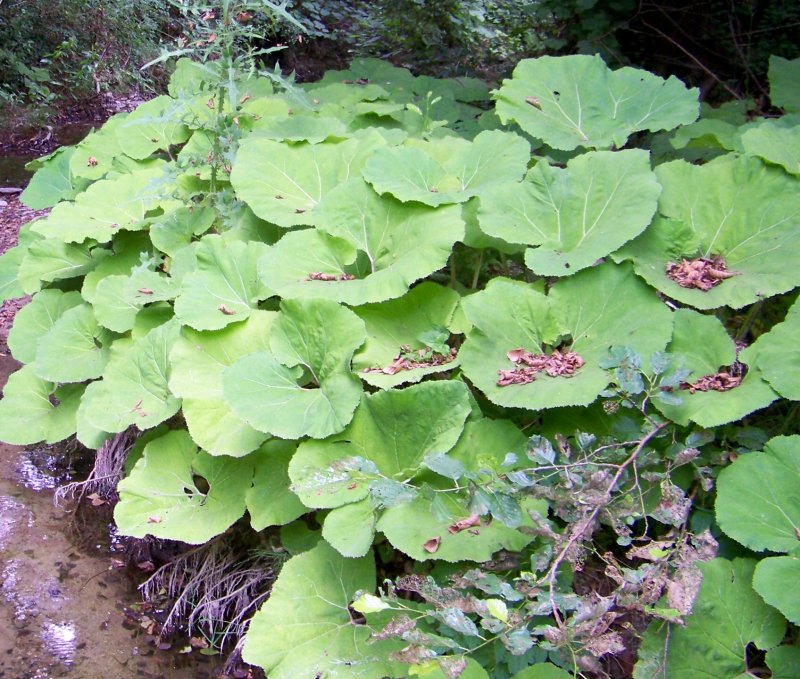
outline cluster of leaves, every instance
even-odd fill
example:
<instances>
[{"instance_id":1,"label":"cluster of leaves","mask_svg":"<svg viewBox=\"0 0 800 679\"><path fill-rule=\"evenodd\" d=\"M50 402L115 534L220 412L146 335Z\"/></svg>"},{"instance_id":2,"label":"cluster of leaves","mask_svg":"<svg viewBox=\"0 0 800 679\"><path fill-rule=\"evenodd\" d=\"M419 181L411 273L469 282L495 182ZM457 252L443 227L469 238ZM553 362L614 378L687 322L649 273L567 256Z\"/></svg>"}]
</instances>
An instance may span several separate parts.
<instances>
[{"instance_id":1,"label":"cluster of leaves","mask_svg":"<svg viewBox=\"0 0 800 679\"><path fill-rule=\"evenodd\" d=\"M795 117L734 125L710 113L698 122L697 92L632 67L611 72L597 56L524 60L490 100L487 86L470 79L434 80L370 59L305 86L236 69L232 58L178 62L168 94L112 119L80 143L43 159L23 198L32 207L54 206L50 215L23 228L19 245L0 258L0 289L5 297L33 294L9 335L9 348L24 366L10 378L0 408L0 440L21 444L71 437L95 449L119 431L139 429L114 515L121 533L204 543L243 519L256 531L278 530L290 558L248 631L243 656L273 677L514 676L527 679L600 671L602 658L623 651L622 612L633 609L657 618L644 640L638 675L660 662L667 677L682 677L724 647L724 678L743 673L748 642L766 651L775 677L796 661L792 649L776 648L798 605L773 581L776 573L795 572L797 555L788 537L798 523L785 469L796 475L797 438L776 439L761 453L744 453L720 478L719 526L748 547L786 553L761 562L751 583L754 561L715 560L711 535L691 525L692 494L708 497L726 450L712 431L783 399L797 400L797 306L746 349L736 343L712 309L741 309L800 287L796 159L780 154L799 138ZM676 129L672 151L680 156L678 135L715 140L717 157L701 165L632 147L629 138ZM739 521L754 505L739 491L749 459L770 478L776 501L758 520L773 527L774 540ZM682 287L669 276L672 263L722 257L732 275L710 289ZM579 595L582 567L604 536L614 538L603 556L614 596ZM772 98L789 112L800 109L785 84L799 64L775 59ZM497 378L515 364L548 364L517 384ZM742 377L733 389L700 389L697 384L724 371ZM752 606L755 624L719 623L727 608ZM376 590L377 574L396 575L407 558L417 573ZM691 610L702 560L705 579L688 626L670 629ZM737 587L717 592L733 576Z\"/></svg>"}]
</instances>

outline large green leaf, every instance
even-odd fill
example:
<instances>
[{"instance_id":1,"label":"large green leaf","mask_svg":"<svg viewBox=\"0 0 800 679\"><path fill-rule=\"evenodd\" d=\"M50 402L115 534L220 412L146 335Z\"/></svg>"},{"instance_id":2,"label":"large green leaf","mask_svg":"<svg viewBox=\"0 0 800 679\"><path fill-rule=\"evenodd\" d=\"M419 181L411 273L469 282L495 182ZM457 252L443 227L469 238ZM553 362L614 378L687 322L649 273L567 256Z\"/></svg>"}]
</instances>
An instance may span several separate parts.
<instances>
[{"instance_id":1,"label":"large green leaf","mask_svg":"<svg viewBox=\"0 0 800 679\"><path fill-rule=\"evenodd\" d=\"M146 304L173 299L177 293L177 287L170 278L150 270L137 268L130 276L120 275L110 275L101 279L96 288L95 300L92 305L98 322L105 327L119 333L125 333L134 327L137 314Z\"/></svg>"},{"instance_id":2,"label":"large green leaf","mask_svg":"<svg viewBox=\"0 0 800 679\"><path fill-rule=\"evenodd\" d=\"M800 301L796 301L789 310L783 322L777 324L768 332L760 336L754 344L741 352L741 359L757 368L775 391L787 399L800 400L800 346L796 340L800 333Z\"/></svg>"},{"instance_id":3,"label":"large green leaf","mask_svg":"<svg viewBox=\"0 0 800 679\"><path fill-rule=\"evenodd\" d=\"M638 274L663 293L686 304L702 309L713 309L724 305L739 308L800 285L800 269L792 264L800 257L800 207L796 201L797 181L778 168L767 167L758 158L726 156L701 166L676 161L658 166L655 171L663 187L658 209L666 219L656 219L648 230L618 253L618 258L632 258ZM667 265L698 257L711 258L715 256L723 257L729 271L735 274L708 290L682 287L667 276Z\"/></svg>"},{"instance_id":4,"label":"large green leaf","mask_svg":"<svg viewBox=\"0 0 800 679\"><path fill-rule=\"evenodd\" d=\"M506 185L482 197L478 215L482 232L511 243L524 243L539 247L526 251L526 263L536 274L551 276L565 276L587 267L641 233L651 221L661 189L650 169L649 155L643 150L612 152L603 151L583 154L569 161L567 168L562 169L540 162L531 170L522 185Z\"/></svg>"},{"instance_id":5,"label":"large green leaf","mask_svg":"<svg viewBox=\"0 0 800 679\"><path fill-rule=\"evenodd\" d=\"M455 242L463 237L464 225L457 205L434 209L420 205L400 203L389 197L380 197L359 179L332 190L320 207L318 215L319 228L332 235L309 230L288 233L260 259L259 271L266 287L284 297L322 297L354 305L378 302L402 296L415 281L432 273L445 265ZM333 279L321 280L320 275Z\"/></svg>"},{"instance_id":6,"label":"large green leaf","mask_svg":"<svg viewBox=\"0 0 800 679\"><path fill-rule=\"evenodd\" d=\"M772 649L766 655L767 664L772 672L772 679L794 679L800 675L800 650L797 646L783 645Z\"/></svg>"},{"instance_id":7,"label":"large green leaf","mask_svg":"<svg viewBox=\"0 0 800 679\"><path fill-rule=\"evenodd\" d=\"M197 330L216 330L247 318L257 306L258 302L268 297L269 293L258 277L257 266L258 259L267 251L267 246L257 242L226 241L217 235L210 235L203 238L195 249L197 270L187 274L183 279L180 293L175 303L176 317L183 323Z\"/></svg>"},{"instance_id":8,"label":"large green leaf","mask_svg":"<svg viewBox=\"0 0 800 679\"><path fill-rule=\"evenodd\" d=\"M254 429L234 413L223 396L223 372L238 359L254 352L268 350L271 328L277 313L264 311L255 311L242 323L234 324L216 332L200 332L184 327L170 354L170 389L175 396L183 399L182 410L189 432L196 443L212 455L219 454L241 456L259 447L268 435Z\"/></svg>"},{"instance_id":9,"label":"large green leaf","mask_svg":"<svg viewBox=\"0 0 800 679\"><path fill-rule=\"evenodd\" d=\"M430 347L430 334L436 335L436 330L450 326L461 297L454 291L430 282L423 282L399 299L359 307L354 311L365 322L367 334L366 342L353 358L353 370L368 384L385 389L409 382L418 382L426 375L455 368L458 364L458 359L439 364L432 361L425 365L425 357L418 357L420 366L396 370L395 361L406 346L411 352Z\"/></svg>"},{"instance_id":10,"label":"large green leaf","mask_svg":"<svg viewBox=\"0 0 800 679\"><path fill-rule=\"evenodd\" d=\"M340 184L358 175L369 153L382 141L378 134L337 143L307 144L290 145L253 136L244 140L239 149L231 175L231 181L237 193L259 217L284 227L317 223L314 210L325 194Z\"/></svg>"},{"instance_id":11,"label":"large green leaf","mask_svg":"<svg viewBox=\"0 0 800 679\"><path fill-rule=\"evenodd\" d=\"M62 440L76 432L76 414L84 387L83 385L70 384L59 387L36 376L33 365L27 365L11 375L3 391L3 397L0 401L0 440L17 445L25 445L40 442L54 443Z\"/></svg>"},{"instance_id":12,"label":"large green leaf","mask_svg":"<svg viewBox=\"0 0 800 679\"><path fill-rule=\"evenodd\" d=\"M770 163L782 166L789 174L800 175L800 116L795 115L777 119L767 120L745 131L741 136L741 142L746 153L760 157Z\"/></svg>"},{"instance_id":13,"label":"large green leaf","mask_svg":"<svg viewBox=\"0 0 800 679\"><path fill-rule=\"evenodd\" d=\"M656 636L665 650L662 675L666 679L696 679L701 676L710 679L741 679L747 675L747 647L751 643L764 652L780 644L787 624L782 616L760 598L751 586L756 560L738 559L731 562L724 559L715 559L699 566L703 573L703 581L691 615L684 626L653 622L646 635L643 644L649 646L660 645L652 639Z\"/></svg>"},{"instance_id":14,"label":"large green leaf","mask_svg":"<svg viewBox=\"0 0 800 679\"><path fill-rule=\"evenodd\" d=\"M250 458L255 466L255 470L252 487L246 493L246 503L253 529L259 532L268 526L285 525L307 512L306 508L291 490L288 474L288 464L296 449L295 442L274 439L265 443Z\"/></svg>"},{"instance_id":15,"label":"large green leaf","mask_svg":"<svg viewBox=\"0 0 800 679\"><path fill-rule=\"evenodd\" d=\"M86 274L112 253L102 248L93 248L88 244L64 243L54 239L44 239L33 242L23 256L18 268L18 283L25 293L30 294L38 291L42 283L78 277Z\"/></svg>"},{"instance_id":16,"label":"large green leaf","mask_svg":"<svg viewBox=\"0 0 800 679\"><path fill-rule=\"evenodd\" d=\"M149 234L154 246L167 255L173 256L192 241L194 236L200 236L212 227L217 215L213 209L197 207L178 208L163 219L156 222L150 227Z\"/></svg>"},{"instance_id":17,"label":"large green leaf","mask_svg":"<svg viewBox=\"0 0 800 679\"><path fill-rule=\"evenodd\" d=\"M143 262L151 262L154 258L153 248L147 233L123 231L114 237L109 248L96 248L92 254L104 253L103 257L83 278L81 289L81 295L88 302L94 305L98 300L97 287L102 280L108 276L117 275L130 276L137 266L141 266Z\"/></svg>"},{"instance_id":18,"label":"large green leaf","mask_svg":"<svg viewBox=\"0 0 800 679\"><path fill-rule=\"evenodd\" d=\"M785 556L770 557L762 560L758 564L754 574L753 585L756 592L763 598L765 602L778 609L788 620L796 625L800 624L800 593L796 585L800 580L800 556L794 554Z\"/></svg>"},{"instance_id":19,"label":"large green leaf","mask_svg":"<svg viewBox=\"0 0 800 679\"><path fill-rule=\"evenodd\" d=\"M284 438L299 438L303 436L322 438L341 431L351 419L361 394L361 383L350 371L350 363L353 353L365 340L364 323L351 311L329 300L284 300L281 305L281 313L272 327L269 352L259 352L241 358L225 371L223 377L223 395L233 411L255 429ZM308 386L301 383L306 371Z\"/></svg>"},{"instance_id":20,"label":"large green leaf","mask_svg":"<svg viewBox=\"0 0 800 679\"><path fill-rule=\"evenodd\" d=\"M30 303L18 311L15 317L13 326L8 334L7 343L10 350L15 359L23 363L32 363L35 359L38 341L50 331L55 323L64 312L80 304L82 300L80 294L76 292L69 292L65 293L57 289L42 290L34 296Z\"/></svg>"},{"instance_id":21,"label":"large green leaf","mask_svg":"<svg viewBox=\"0 0 800 679\"><path fill-rule=\"evenodd\" d=\"M749 453L738 457L735 462L720 472L717 484L716 514L718 523L724 532L751 549L758 551L767 550L778 552L788 552L798 547L798 532L800 528L800 497L797 490L800 483L800 435L775 437L765 444L763 452Z\"/></svg>"},{"instance_id":22,"label":"large green leaf","mask_svg":"<svg viewBox=\"0 0 800 679\"><path fill-rule=\"evenodd\" d=\"M189 129L182 123L188 107L188 100L176 100L163 94L140 105L116 126L117 138L120 147L125 154L136 159L145 159L157 150L164 150L175 144L185 142L189 137Z\"/></svg>"},{"instance_id":23,"label":"large green leaf","mask_svg":"<svg viewBox=\"0 0 800 679\"><path fill-rule=\"evenodd\" d=\"M171 393L168 387L170 371L168 359L169 353L180 332L180 325L174 322L168 322L153 329L137 341L119 340L112 346L112 354L104 372L102 381L91 385L82 403L87 421L99 430L112 433L119 432L133 425L142 430L154 427L176 413L180 407L180 400Z\"/></svg>"},{"instance_id":24,"label":"large green leaf","mask_svg":"<svg viewBox=\"0 0 800 679\"><path fill-rule=\"evenodd\" d=\"M373 592L375 585L375 565L372 555L356 559L344 558L324 541L313 548L292 558L284 565L267 601L251 621L243 650L243 657L246 662L262 667L272 679L295 679L317 677L348 679L382 679L388 676L396 676L394 666L388 659L389 653L399 647L397 642L370 642L371 628L356 621L347 608L359 592Z\"/></svg>"},{"instance_id":25,"label":"large green leaf","mask_svg":"<svg viewBox=\"0 0 800 679\"><path fill-rule=\"evenodd\" d=\"M721 371L747 371L741 383L728 391L698 390L693 393L687 387L672 391L682 399L679 405L656 399L655 404L663 414L673 421L685 426L691 421L708 428L735 421L770 404L778 397L763 379L758 369L752 365L748 366L743 352L737 357L736 346L717 317L704 315L690 309L681 309L674 313L674 334L667 351L677 356L685 369L691 371L683 384L696 384L701 378L716 375ZM738 359L742 366L734 366Z\"/></svg>"},{"instance_id":26,"label":"large green leaf","mask_svg":"<svg viewBox=\"0 0 800 679\"><path fill-rule=\"evenodd\" d=\"M127 112L113 116L107 120L100 130L94 130L81 141L75 148L69 159L69 169L73 177L80 177L95 181L104 177L113 170L113 161L122 153L117 136L117 129L127 116Z\"/></svg>"},{"instance_id":27,"label":"large green leaf","mask_svg":"<svg viewBox=\"0 0 800 679\"><path fill-rule=\"evenodd\" d=\"M363 170L363 177L381 194L389 193L402 202L415 201L432 206L465 201L476 195L487 193L500 184L518 181L524 174L530 154L529 145L523 138L513 133L497 131L485 131L478 135L472 143L457 139L436 140L407 147L379 149L368 160ZM447 153L440 163L436 160L437 150L446 147Z\"/></svg>"},{"instance_id":28,"label":"large green leaf","mask_svg":"<svg viewBox=\"0 0 800 679\"><path fill-rule=\"evenodd\" d=\"M253 460L213 457L198 449L185 431L174 430L150 442L145 446L143 454L131 471L118 485L119 501L114 512L115 522L121 534L141 538L147 535L195 544L201 544L224 531L245 513L245 492L250 487L253 476Z\"/></svg>"},{"instance_id":29,"label":"large green leaf","mask_svg":"<svg viewBox=\"0 0 800 679\"><path fill-rule=\"evenodd\" d=\"M33 209L50 208L62 200L71 199L75 194L75 188L70 170L70 161L76 149L70 147L64 147L58 149L46 159L36 161L39 167L20 196L21 203Z\"/></svg>"},{"instance_id":30,"label":"large green leaf","mask_svg":"<svg viewBox=\"0 0 800 679\"><path fill-rule=\"evenodd\" d=\"M571 150L580 146L597 148L622 147L633 132L644 130L656 131L669 129L694 121L699 113L698 93L696 89L688 90L685 85L673 76L666 80L645 71L628 67L611 72L599 56L575 55L560 57L543 57L520 61L509 80L495 93L497 113L504 123L515 122L525 131L556 149Z\"/></svg>"},{"instance_id":31,"label":"large green leaf","mask_svg":"<svg viewBox=\"0 0 800 679\"><path fill-rule=\"evenodd\" d=\"M798 92L797 83L800 76L800 57L791 60L775 55L770 55L768 75L770 87L770 98L773 105L783 108L786 112L800 112L800 92Z\"/></svg>"},{"instance_id":32,"label":"large green leaf","mask_svg":"<svg viewBox=\"0 0 800 679\"><path fill-rule=\"evenodd\" d=\"M361 501L341 506L330 511L324 519L321 536L343 556L354 558L365 556L370 550L374 541L376 519L375 511L368 497Z\"/></svg>"},{"instance_id":33,"label":"large green leaf","mask_svg":"<svg viewBox=\"0 0 800 679\"><path fill-rule=\"evenodd\" d=\"M629 346L645 359L665 348L672 331L672 315L652 291L635 277L630 267L603 264L558 282L546 296L529 285L500 278L491 281L484 291L466 298L462 303L466 313L473 326L459 352L462 368L469 379L495 404L536 410L562 406L590 404L610 382L609 374L599 366L611 346ZM508 351L521 348L534 353L549 353L549 348L557 348L563 343L562 349L576 352L585 362L571 377L561 376L552 377L542 372L530 383L498 386L498 370L511 370L514 366L507 356Z\"/></svg>"},{"instance_id":34,"label":"large green leaf","mask_svg":"<svg viewBox=\"0 0 800 679\"><path fill-rule=\"evenodd\" d=\"M145 218L148 212L160 206L168 207L176 204L166 197L166 186L160 179L164 172L164 163L157 163L132 173L96 182L85 191L79 194L74 202L67 202L57 205L46 218L35 223L31 229L49 238L68 243L79 243L89 238L99 242L108 242L120 229L137 230L145 228Z\"/></svg>"},{"instance_id":35,"label":"large green leaf","mask_svg":"<svg viewBox=\"0 0 800 679\"><path fill-rule=\"evenodd\" d=\"M35 371L40 378L59 383L79 382L98 377L102 374L109 359L109 348L114 335L98 324L91 305L87 304L80 304L63 312L46 335L41 338L36 346Z\"/></svg>"},{"instance_id":36,"label":"large green leaf","mask_svg":"<svg viewBox=\"0 0 800 679\"><path fill-rule=\"evenodd\" d=\"M402 481L418 472L425 456L445 453L455 445L471 409L465 384L454 381L422 382L402 390L383 391L364 397L349 427L339 435L326 441L308 441L300 445L289 466L289 473L294 491L308 507L333 508L361 500L368 494L370 482L381 477Z\"/></svg>"}]
</instances>

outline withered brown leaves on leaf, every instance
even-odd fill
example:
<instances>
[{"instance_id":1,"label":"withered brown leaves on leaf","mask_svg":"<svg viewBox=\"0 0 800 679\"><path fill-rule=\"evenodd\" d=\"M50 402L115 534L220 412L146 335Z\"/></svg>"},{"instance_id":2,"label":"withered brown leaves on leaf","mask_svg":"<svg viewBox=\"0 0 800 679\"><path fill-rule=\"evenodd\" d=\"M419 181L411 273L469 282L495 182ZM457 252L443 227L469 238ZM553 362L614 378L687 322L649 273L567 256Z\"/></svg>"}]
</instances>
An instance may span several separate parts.
<instances>
[{"instance_id":1,"label":"withered brown leaves on leaf","mask_svg":"<svg viewBox=\"0 0 800 679\"><path fill-rule=\"evenodd\" d=\"M526 384L534 381L539 373L543 372L552 377L571 377L585 362L578 354L572 351L563 351L556 349L550 354L539 353L535 354L519 348L507 351L507 357L517 366L512 369L498 371L499 377L497 385L502 387L514 384Z\"/></svg>"},{"instance_id":2,"label":"withered brown leaves on leaf","mask_svg":"<svg viewBox=\"0 0 800 679\"><path fill-rule=\"evenodd\" d=\"M733 375L726 371L721 371L715 374L703 376L694 383L681 382L680 389L687 390L692 394L699 392L717 391L720 392L728 391L737 387L741 384L742 376Z\"/></svg>"},{"instance_id":3,"label":"withered brown leaves on leaf","mask_svg":"<svg viewBox=\"0 0 800 679\"><path fill-rule=\"evenodd\" d=\"M720 255L715 255L710 258L700 257L690 260L682 259L680 263L671 262L667 264L666 273L668 277L682 287L707 291L718 285L724 280L736 276L737 272L729 271L725 261Z\"/></svg>"},{"instance_id":4,"label":"withered brown leaves on leaf","mask_svg":"<svg viewBox=\"0 0 800 679\"><path fill-rule=\"evenodd\" d=\"M311 281L322 281L326 282L355 280L356 276L347 273L337 274L332 274L320 272L310 272L306 280Z\"/></svg>"},{"instance_id":5,"label":"withered brown leaves on leaf","mask_svg":"<svg viewBox=\"0 0 800 679\"><path fill-rule=\"evenodd\" d=\"M457 357L457 348L451 348L448 354L439 354L426 349L413 350L407 345L403 345L400 352L387 367L371 367L363 370L364 373L380 373L388 375L393 375L401 371L422 368L434 367L452 362Z\"/></svg>"}]
</instances>

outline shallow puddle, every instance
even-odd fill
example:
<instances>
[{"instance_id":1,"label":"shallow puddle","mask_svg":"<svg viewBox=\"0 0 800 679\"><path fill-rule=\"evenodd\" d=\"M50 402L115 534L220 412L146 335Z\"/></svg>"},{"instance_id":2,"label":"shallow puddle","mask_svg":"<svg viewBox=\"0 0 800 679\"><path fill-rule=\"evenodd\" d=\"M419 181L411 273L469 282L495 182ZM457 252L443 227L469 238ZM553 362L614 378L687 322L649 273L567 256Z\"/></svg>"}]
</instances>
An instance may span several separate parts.
<instances>
[{"instance_id":1,"label":"shallow puddle","mask_svg":"<svg viewBox=\"0 0 800 679\"><path fill-rule=\"evenodd\" d=\"M183 655L155 650L146 630L125 615L125 609L141 600L124 572L113 569L112 557L116 546L110 545L107 518L98 510L95 525L75 527L69 514L53 505L53 489L69 479L69 470L64 468L62 456L47 448L27 450L0 444L0 679L46 679L65 676L87 679L124 679L131 676L146 679L210 679L221 673L219 660L194 653ZM10 357L0 354L0 385L16 366Z\"/></svg>"}]
</instances>

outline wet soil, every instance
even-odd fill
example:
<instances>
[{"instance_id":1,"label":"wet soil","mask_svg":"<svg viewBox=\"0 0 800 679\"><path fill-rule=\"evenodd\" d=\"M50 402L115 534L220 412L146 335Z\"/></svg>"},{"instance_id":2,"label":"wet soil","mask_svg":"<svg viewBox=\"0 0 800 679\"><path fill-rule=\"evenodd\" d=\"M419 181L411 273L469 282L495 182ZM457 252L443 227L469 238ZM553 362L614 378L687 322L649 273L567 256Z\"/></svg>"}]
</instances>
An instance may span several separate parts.
<instances>
[{"instance_id":1,"label":"wet soil","mask_svg":"<svg viewBox=\"0 0 800 679\"><path fill-rule=\"evenodd\" d=\"M137 677L144 679L210 679L220 674L220 660L194 652L189 655L156 650L153 638L131 613L141 602L130 579L118 567L123 546L110 541L109 513L101 509L77 526L70 511L53 505L53 490L73 476L63 451L46 448L26 449L0 444L0 679L47 679L64 676L94 679ZM0 356L0 385L18 365L4 352Z\"/></svg>"}]
</instances>

